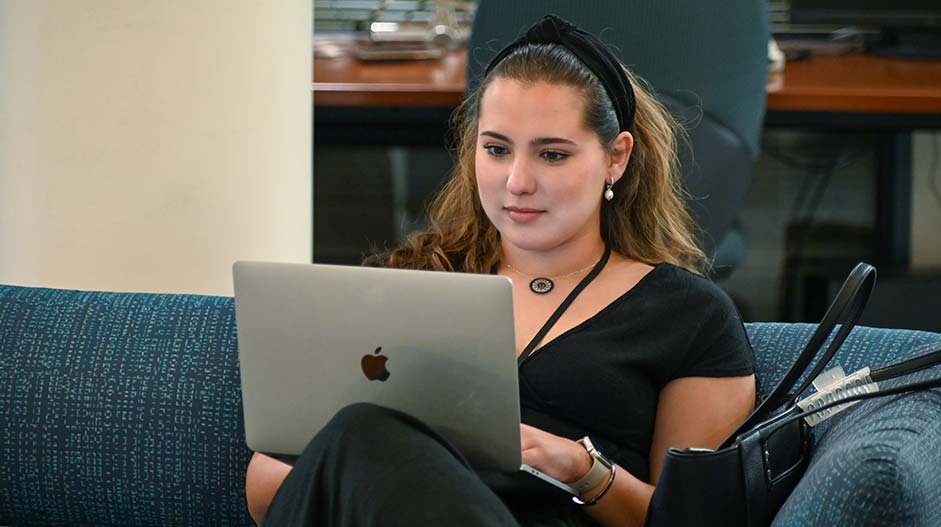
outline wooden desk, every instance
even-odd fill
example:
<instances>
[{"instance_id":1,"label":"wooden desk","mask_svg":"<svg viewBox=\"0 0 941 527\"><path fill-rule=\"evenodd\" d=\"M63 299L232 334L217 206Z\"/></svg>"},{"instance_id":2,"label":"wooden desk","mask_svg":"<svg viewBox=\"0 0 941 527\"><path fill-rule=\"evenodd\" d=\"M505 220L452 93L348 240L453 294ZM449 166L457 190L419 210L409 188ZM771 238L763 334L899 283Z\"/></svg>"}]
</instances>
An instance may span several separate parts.
<instances>
[{"instance_id":1,"label":"wooden desk","mask_svg":"<svg viewBox=\"0 0 941 527\"><path fill-rule=\"evenodd\" d=\"M407 62L363 62L349 55L330 59L315 59L313 78L314 104L318 107L433 107L454 108L462 101L465 84L466 52L454 52L439 60Z\"/></svg>"},{"instance_id":2,"label":"wooden desk","mask_svg":"<svg viewBox=\"0 0 941 527\"><path fill-rule=\"evenodd\" d=\"M900 60L864 55L813 55L808 59L787 64L784 72L768 78L768 112L831 112L941 114L941 61ZM455 108L464 97L466 52L453 52L441 60L412 62L366 63L348 55L339 58L314 60L314 103L316 107L382 107Z\"/></svg>"},{"instance_id":3,"label":"wooden desk","mask_svg":"<svg viewBox=\"0 0 941 527\"><path fill-rule=\"evenodd\" d=\"M852 112L941 113L941 61L900 60L859 54L847 55L813 55L805 60L788 63L780 76L772 76L769 82L768 109L774 111L815 111Z\"/></svg>"}]
</instances>

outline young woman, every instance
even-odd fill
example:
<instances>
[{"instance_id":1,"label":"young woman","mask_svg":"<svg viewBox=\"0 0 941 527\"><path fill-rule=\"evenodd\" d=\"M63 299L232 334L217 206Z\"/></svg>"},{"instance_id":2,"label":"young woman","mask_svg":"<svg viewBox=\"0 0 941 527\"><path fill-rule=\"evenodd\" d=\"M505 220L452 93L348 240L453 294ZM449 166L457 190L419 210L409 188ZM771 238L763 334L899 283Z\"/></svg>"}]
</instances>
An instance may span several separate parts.
<instances>
[{"instance_id":1,"label":"young woman","mask_svg":"<svg viewBox=\"0 0 941 527\"><path fill-rule=\"evenodd\" d=\"M755 391L753 356L739 316L727 296L700 274L706 263L683 204L676 155L677 124L599 40L559 18L548 16L496 56L480 85L457 113L461 134L459 160L453 176L431 207L431 226L391 253L373 258L373 264L404 268L499 274L512 279L522 415L523 462L583 490L575 501L526 489L492 491L443 437L413 418L388 409L358 404L343 411L315 437L293 467L256 453L247 473L247 493L251 514L266 525L642 525L667 447L715 447L753 410Z\"/></svg>"}]
</instances>

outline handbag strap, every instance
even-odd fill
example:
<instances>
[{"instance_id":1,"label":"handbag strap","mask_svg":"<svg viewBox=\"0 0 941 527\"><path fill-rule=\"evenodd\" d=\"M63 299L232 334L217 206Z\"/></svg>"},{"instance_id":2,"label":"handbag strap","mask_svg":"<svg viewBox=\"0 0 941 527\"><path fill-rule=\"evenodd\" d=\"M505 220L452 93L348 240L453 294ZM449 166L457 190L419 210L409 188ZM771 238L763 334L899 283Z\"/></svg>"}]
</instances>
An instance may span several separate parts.
<instances>
[{"instance_id":1,"label":"handbag strap","mask_svg":"<svg viewBox=\"0 0 941 527\"><path fill-rule=\"evenodd\" d=\"M836 323L840 324L840 329L829 345L823 356L805 378L800 387L793 392L788 403L793 405L797 399L812 383L830 362L833 357L857 323L862 314L875 285L876 271L874 267L864 263L859 263L848 278L843 287L849 289L849 302L835 318Z\"/></svg>"},{"instance_id":2,"label":"handbag strap","mask_svg":"<svg viewBox=\"0 0 941 527\"><path fill-rule=\"evenodd\" d=\"M756 431L766 437L781 427L794 421L826 410L836 406L856 401L871 399L941 387L941 377L925 380L873 392L860 393L845 397L814 408L799 412L782 419L769 423L765 426L761 426L747 433L750 434ZM740 439L744 439L744 435Z\"/></svg>"},{"instance_id":3,"label":"handbag strap","mask_svg":"<svg viewBox=\"0 0 941 527\"><path fill-rule=\"evenodd\" d=\"M872 371L870 377L874 383L889 379L916 372L941 363L941 339L922 346L914 350L919 354L912 358Z\"/></svg>"},{"instance_id":4,"label":"handbag strap","mask_svg":"<svg viewBox=\"0 0 941 527\"><path fill-rule=\"evenodd\" d=\"M827 364L842 344L859 318L875 284L876 269L867 263L859 262L850 273L822 320L785 375L771 392L742 424L722 442L722 447L730 446L737 437L755 426L766 418L771 412L780 407L786 402L792 405L799 396ZM811 373L798 390L788 396L789 391L804 373L837 325L842 326Z\"/></svg>"},{"instance_id":5,"label":"handbag strap","mask_svg":"<svg viewBox=\"0 0 941 527\"><path fill-rule=\"evenodd\" d=\"M607 245L601 258L592 269L590 273L583 278L568 295L550 316L542 327L531 340L518 358L518 369L534 354L534 352L537 346L562 315L576 298L601 272L610 258L611 250Z\"/></svg>"}]
</instances>

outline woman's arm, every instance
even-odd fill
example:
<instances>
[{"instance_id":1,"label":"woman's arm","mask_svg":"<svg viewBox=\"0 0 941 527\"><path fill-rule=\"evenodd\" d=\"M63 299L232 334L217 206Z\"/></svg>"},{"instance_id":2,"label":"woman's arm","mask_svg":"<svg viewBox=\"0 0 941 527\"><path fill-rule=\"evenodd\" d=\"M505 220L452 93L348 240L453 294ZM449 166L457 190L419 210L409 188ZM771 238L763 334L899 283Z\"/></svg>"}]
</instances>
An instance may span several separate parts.
<instances>
[{"instance_id":1,"label":"woman's arm","mask_svg":"<svg viewBox=\"0 0 941 527\"><path fill-rule=\"evenodd\" d=\"M650 478L654 485L658 481L667 449L671 447L680 448L696 447L714 449L747 418L754 409L756 393L755 375L718 378L708 377L689 377L676 379L667 384L661 392L659 398L654 432L650 453Z\"/></svg>"},{"instance_id":2,"label":"woman's arm","mask_svg":"<svg viewBox=\"0 0 941 527\"><path fill-rule=\"evenodd\" d=\"M249 464L246 473L246 495L249 513L258 525L261 525L272 499L292 467L287 464L265 455L255 452Z\"/></svg>"},{"instance_id":3,"label":"woman's arm","mask_svg":"<svg viewBox=\"0 0 941 527\"><path fill-rule=\"evenodd\" d=\"M659 399L654 434L650 452L651 482L656 483L667 447L685 448L694 447L714 448L746 418L754 407L755 393L754 375L740 377L720 378L689 377L674 380L662 389ZM591 460L584 448L575 442L523 425L522 436L524 462L562 481L573 482L589 471ZM596 521L607 526L643 526L655 485L639 479L619 466L610 489L598 503L585 509ZM592 498L604 488L604 484L584 495L586 499Z\"/></svg>"}]
</instances>

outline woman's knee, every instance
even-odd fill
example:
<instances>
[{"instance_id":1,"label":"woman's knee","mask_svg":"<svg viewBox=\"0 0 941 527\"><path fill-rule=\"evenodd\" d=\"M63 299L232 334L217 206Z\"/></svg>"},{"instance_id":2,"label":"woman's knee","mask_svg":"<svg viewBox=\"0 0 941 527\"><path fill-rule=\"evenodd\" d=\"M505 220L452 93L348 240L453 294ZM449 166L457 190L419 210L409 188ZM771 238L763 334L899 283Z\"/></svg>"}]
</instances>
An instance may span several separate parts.
<instances>
[{"instance_id":1,"label":"woman's knee","mask_svg":"<svg viewBox=\"0 0 941 527\"><path fill-rule=\"evenodd\" d=\"M305 449L303 456L318 456L329 452L332 459L349 458L367 458L375 454L390 455L395 452L426 448L436 444L449 450L454 450L439 434L415 417L397 410L369 403L357 403L345 407L338 412L311 441ZM382 442L382 449L376 450L377 440Z\"/></svg>"},{"instance_id":2,"label":"woman's knee","mask_svg":"<svg viewBox=\"0 0 941 527\"><path fill-rule=\"evenodd\" d=\"M399 422L405 414L373 403L360 402L349 405L339 410L325 428L338 431L351 432L369 432L379 428L387 427L391 423Z\"/></svg>"},{"instance_id":3,"label":"woman's knee","mask_svg":"<svg viewBox=\"0 0 941 527\"><path fill-rule=\"evenodd\" d=\"M308 444L301 457L321 457L331 452L328 457L335 459L339 457L359 457L363 452L367 452L374 448L377 438L387 439L391 437L411 437L415 426L412 422L414 419L401 412L371 403L355 403L340 409Z\"/></svg>"}]
</instances>

